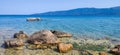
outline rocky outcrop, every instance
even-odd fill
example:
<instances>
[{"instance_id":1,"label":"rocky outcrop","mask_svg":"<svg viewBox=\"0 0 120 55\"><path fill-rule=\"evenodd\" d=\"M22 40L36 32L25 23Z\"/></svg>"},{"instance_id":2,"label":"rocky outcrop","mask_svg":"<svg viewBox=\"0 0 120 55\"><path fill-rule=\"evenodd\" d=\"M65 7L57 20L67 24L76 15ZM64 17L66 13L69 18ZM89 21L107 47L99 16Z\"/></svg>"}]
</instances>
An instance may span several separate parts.
<instances>
[{"instance_id":1,"label":"rocky outcrop","mask_svg":"<svg viewBox=\"0 0 120 55\"><path fill-rule=\"evenodd\" d=\"M120 45L116 45L115 47L110 50L110 54L111 53L115 55L120 55Z\"/></svg>"},{"instance_id":2,"label":"rocky outcrop","mask_svg":"<svg viewBox=\"0 0 120 55\"><path fill-rule=\"evenodd\" d=\"M13 47L19 47L24 45L24 42L20 39L9 39L11 40L6 40L5 39L4 44L6 48Z\"/></svg>"},{"instance_id":3,"label":"rocky outcrop","mask_svg":"<svg viewBox=\"0 0 120 55\"><path fill-rule=\"evenodd\" d=\"M78 39L74 38L76 39L70 38L61 38L64 37L69 37L73 36L71 34L59 31L51 30L42 30L34 33L27 39L28 43L25 42L25 44L24 43L21 39L24 38L26 38L26 36L24 32L22 31L18 32L20 33L15 33L14 36L15 39L6 40L4 44L5 44L5 47L20 47L24 45L25 45L26 48L29 49L44 49L44 50L46 49L50 49L50 54L52 49L53 52L58 53L58 54L51 54L54 55L59 55L59 54L62 55L60 53L64 53L70 55L69 52L70 53L75 50L76 51L78 52L78 55L108 55L109 53L108 54L104 47L104 45L108 45L106 44L110 45L110 43L106 41L102 40L83 39L80 38L80 40L77 38ZM119 55L120 51L119 48L120 50L120 45L117 45L115 48L111 49L112 53L115 55ZM74 55L75 52L74 51L71 55ZM59 41L60 39L62 42L62 43ZM59 52L54 52L56 51L58 50ZM82 49L82 48L86 48L87 49ZM65 43L69 43L69 44L65 44ZM73 45L71 44L70 43L73 43ZM104 49L104 52L102 52L103 50ZM42 51L43 51L43 50L39 50ZM26 50L25 52L27 52ZM28 44L29 43L31 44ZM77 44L74 44L75 43ZM98 49L100 50L97 50ZM71 50L73 51L70 51ZM46 51L45 52L46 54Z\"/></svg>"},{"instance_id":4,"label":"rocky outcrop","mask_svg":"<svg viewBox=\"0 0 120 55\"><path fill-rule=\"evenodd\" d=\"M50 31L59 38L66 37L72 37L72 34L59 31L53 30Z\"/></svg>"},{"instance_id":5,"label":"rocky outcrop","mask_svg":"<svg viewBox=\"0 0 120 55\"><path fill-rule=\"evenodd\" d=\"M26 21L40 21L42 19L40 18L27 18Z\"/></svg>"},{"instance_id":6,"label":"rocky outcrop","mask_svg":"<svg viewBox=\"0 0 120 55\"><path fill-rule=\"evenodd\" d=\"M28 40L29 43L36 44L57 44L58 42L57 37L52 33L50 32L52 31L46 30L43 30L36 32L30 36L30 38Z\"/></svg>"},{"instance_id":7,"label":"rocky outcrop","mask_svg":"<svg viewBox=\"0 0 120 55\"><path fill-rule=\"evenodd\" d=\"M73 46L72 44L67 44L62 43L58 44L58 47L57 47L60 53L65 53L71 50L72 50Z\"/></svg>"},{"instance_id":8,"label":"rocky outcrop","mask_svg":"<svg viewBox=\"0 0 120 55\"><path fill-rule=\"evenodd\" d=\"M14 39L15 38L21 39L28 38L27 33L26 35L23 31L19 31L19 33L15 33L14 35Z\"/></svg>"}]
</instances>

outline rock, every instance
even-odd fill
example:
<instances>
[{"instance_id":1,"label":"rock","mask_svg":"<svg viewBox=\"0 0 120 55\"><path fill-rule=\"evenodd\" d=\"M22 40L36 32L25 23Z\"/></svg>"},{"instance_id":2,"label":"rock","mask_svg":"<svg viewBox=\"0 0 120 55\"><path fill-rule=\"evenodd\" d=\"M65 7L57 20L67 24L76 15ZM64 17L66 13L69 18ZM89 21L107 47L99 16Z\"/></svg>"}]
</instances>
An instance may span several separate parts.
<instances>
[{"instance_id":1,"label":"rock","mask_svg":"<svg viewBox=\"0 0 120 55\"><path fill-rule=\"evenodd\" d=\"M99 55L109 55L105 52L100 52Z\"/></svg>"},{"instance_id":2,"label":"rock","mask_svg":"<svg viewBox=\"0 0 120 55\"><path fill-rule=\"evenodd\" d=\"M45 45L33 45L31 44L26 46L28 47L26 48L31 49L44 49L49 48Z\"/></svg>"},{"instance_id":3,"label":"rock","mask_svg":"<svg viewBox=\"0 0 120 55\"><path fill-rule=\"evenodd\" d=\"M6 48L13 47L20 47L24 45L24 42L20 39L12 39L4 41L5 46Z\"/></svg>"},{"instance_id":4,"label":"rock","mask_svg":"<svg viewBox=\"0 0 120 55\"><path fill-rule=\"evenodd\" d=\"M95 51L91 50L82 50L84 51L80 51L81 55L108 55L108 53L104 52Z\"/></svg>"},{"instance_id":5,"label":"rock","mask_svg":"<svg viewBox=\"0 0 120 55\"><path fill-rule=\"evenodd\" d=\"M107 40L111 40L111 38L109 37L105 37L101 39Z\"/></svg>"},{"instance_id":6,"label":"rock","mask_svg":"<svg viewBox=\"0 0 120 55\"><path fill-rule=\"evenodd\" d=\"M98 55L100 54L96 51L88 50L86 51L90 54L88 55Z\"/></svg>"},{"instance_id":7,"label":"rock","mask_svg":"<svg viewBox=\"0 0 120 55\"><path fill-rule=\"evenodd\" d=\"M88 55L90 54L86 51L80 51L81 55Z\"/></svg>"},{"instance_id":8,"label":"rock","mask_svg":"<svg viewBox=\"0 0 120 55\"><path fill-rule=\"evenodd\" d=\"M59 38L66 37L71 37L73 35L71 34L59 31L53 30L50 31Z\"/></svg>"},{"instance_id":9,"label":"rock","mask_svg":"<svg viewBox=\"0 0 120 55\"><path fill-rule=\"evenodd\" d=\"M29 37L22 31L19 31L19 33L15 33L14 36L14 38L22 39L27 38Z\"/></svg>"},{"instance_id":10,"label":"rock","mask_svg":"<svg viewBox=\"0 0 120 55\"><path fill-rule=\"evenodd\" d=\"M29 18L25 20L29 21L40 21L42 19L40 18Z\"/></svg>"},{"instance_id":11,"label":"rock","mask_svg":"<svg viewBox=\"0 0 120 55\"><path fill-rule=\"evenodd\" d=\"M72 44L67 44L62 43L58 44L58 47L57 47L60 53L65 53L71 50L72 50L73 46Z\"/></svg>"},{"instance_id":12,"label":"rock","mask_svg":"<svg viewBox=\"0 0 120 55\"><path fill-rule=\"evenodd\" d=\"M120 55L120 45L116 45L115 47L110 50L110 54L111 53L115 55Z\"/></svg>"},{"instance_id":13,"label":"rock","mask_svg":"<svg viewBox=\"0 0 120 55\"><path fill-rule=\"evenodd\" d=\"M26 47L29 49L56 49L56 46L43 44L36 45L32 44L28 44Z\"/></svg>"},{"instance_id":14,"label":"rock","mask_svg":"<svg viewBox=\"0 0 120 55\"><path fill-rule=\"evenodd\" d=\"M116 45L115 48L120 48L120 45Z\"/></svg>"},{"instance_id":15,"label":"rock","mask_svg":"<svg viewBox=\"0 0 120 55\"><path fill-rule=\"evenodd\" d=\"M29 43L34 44L55 44L59 43L56 36L52 33L50 32L52 31L46 30L42 30L37 32L36 32L32 34L28 40Z\"/></svg>"}]
</instances>

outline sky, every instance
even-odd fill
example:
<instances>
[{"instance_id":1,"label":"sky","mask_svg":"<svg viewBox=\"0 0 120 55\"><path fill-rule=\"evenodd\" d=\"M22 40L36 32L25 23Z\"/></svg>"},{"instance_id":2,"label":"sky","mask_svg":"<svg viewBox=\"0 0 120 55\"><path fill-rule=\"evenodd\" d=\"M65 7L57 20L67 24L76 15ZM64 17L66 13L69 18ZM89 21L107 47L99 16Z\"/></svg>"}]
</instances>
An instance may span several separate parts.
<instances>
[{"instance_id":1,"label":"sky","mask_svg":"<svg viewBox=\"0 0 120 55\"><path fill-rule=\"evenodd\" d=\"M0 14L25 14L23 15L28 14L40 13L52 11L66 10L78 8L90 7L101 8L107 8L111 7L120 6L120 0L0 0Z\"/></svg>"}]
</instances>

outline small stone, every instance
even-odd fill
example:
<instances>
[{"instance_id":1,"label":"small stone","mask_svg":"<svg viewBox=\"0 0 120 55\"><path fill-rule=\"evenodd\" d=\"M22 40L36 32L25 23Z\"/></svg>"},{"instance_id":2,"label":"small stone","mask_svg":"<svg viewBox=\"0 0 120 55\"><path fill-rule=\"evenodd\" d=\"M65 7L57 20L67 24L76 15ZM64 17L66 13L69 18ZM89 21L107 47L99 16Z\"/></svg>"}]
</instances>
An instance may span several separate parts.
<instances>
[{"instance_id":1,"label":"small stone","mask_svg":"<svg viewBox=\"0 0 120 55\"><path fill-rule=\"evenodd\" d=\"M65 53L71 50L72 50L73 46L72 44L67 44L61 43L58 45L58 49L60 53Z\"/></svg>"},{"instance_id":2,"label":"small stone","mask_svg":"<svg viewBox=\"0 0 120 55\"><path fill-rule=\"evenodd\" d=\"M109 55L105 52L100 52L99 55Z\"/></svg>"},{"instance_id":3,"label":"small stone","mask_svg":"<svg viewBox=\"0 0 120 55\"><path fill-rule=\"evenodd\" d=\"M88 50L86 51L90 54L88 55L98 55L100 54L96 51Z\"/></svg>"}]
</instances>

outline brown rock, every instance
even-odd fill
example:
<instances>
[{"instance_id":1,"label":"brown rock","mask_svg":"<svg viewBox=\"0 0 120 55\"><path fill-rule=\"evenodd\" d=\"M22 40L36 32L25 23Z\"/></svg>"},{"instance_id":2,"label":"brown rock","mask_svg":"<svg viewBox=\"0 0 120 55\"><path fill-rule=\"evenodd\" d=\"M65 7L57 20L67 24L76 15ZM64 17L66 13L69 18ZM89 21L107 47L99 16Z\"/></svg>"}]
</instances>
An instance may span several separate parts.
<instances>
[{"instance_id":1,"label":"brown rock","mask_svg":"<svg viewBox=\"0 0 120 55\"><path fill-rule=\"evenodd\" d=\"M116 45L115 48L120 48L120 45Z\"/></svg>"},{"instance_id":2,"label":"brown rock","mask_svg":"<svg viewBox=\"0 0 120 55\"><path fill-rule=\"evenodd\" d=\"M71 37L73 35L71 34L59 31L53 30L50 31L59 38L66 37Z\"/></svg>"},{"instance_id":3,"label":"brown rock","mask_svg":"<svg viewBox=\"0 0 120 55\"><path fill-rule=\"evenodd\" d=\"M71 50L72 50L73 46L72 44L67 44L61 43L58 45L58 49L60 53L65 53Z\"/></svg>"},{"instance_id":4,"label":"brown rock","mask_svg":"<svg viewBox=\"0 0 120 55\"><path fill-rule=\"evenodd\" d=\"M91 55L86 51L80 51L81 55Z\"/></svg>"},{"instance_id":5,"label":"brown rock","mask_svg":"<svg viewBox=\"0 0 120 55\"><path fill-rule=\"evenodd\" d=\"M115 47L110 50L110 54L111 53L115 55L120 55L120 45L116 45Z\"/></svg>"},{"instance_id":6,"label":"brown rock","mask_svg":"<svg viewBox=\"0 0 120 55\"><path fill-rule=\"evenodd\" d=\"M90 54L88 55L98 55L100 54L96 51L88 50L86 51Z\"/></svg>"},{"instance_id":7,"label":"brown rock","mask_svg":"<svg viewBox=\"0 0 120 55\"><path fill-rule=\"evenodd\" d=\"M117 52L118 50L118 48L112 48L111 51L113 52Z\"/></svg>"},{"instance_id":8,"label":"brown rock","mask_svg":"<svg viewBox=\"0 0 120 55\"><path fill-rule=\"evenodd\" d=\"M19 31L19 33L15 33L14 36L14 38L22 39L27 38L29 37L22 31Z\"/></svg>"},{"instance_id":9,"label":"brown rock","mask_svg":"<svg viewBox=\"0 0 120 55\"><path fill-rule=\"evenodd\" d=\"M32 44L26 46L28 47L26 48L31 49L45 49L49 47L46 45L30 45Z\"/></svg>"},{"instance_id":10,"label":"brown rock","mask_svg":"<svg viewBox=\"0 0 120 55\"><path fill-rule=\"evenodd\" d=\"M105 52L100 52L99 55L109 55Z\"/></svg>"},{"instance_id":11,"label":"brown rock","mask_svg":"<svg viewBox=\"0 0 120 55\"><path fill-rule=\"evenodd\" d=\"M35 32L35 33L31 35L28 41L29 43L36 44L57 44L58 42L57 37L52 33L48 30L42 30L38 32Z\"/></svg>"},{"instance_id":12,"label":"brown rock","mask_svg":"<svg viewBox=\"0 0 120 55\"><path fill-rule=\"evenodd\" d=\"M20 39L12 39L4 41L5 46L6 48L11 47L19 47L24 45L24 42Z\"/></svg>"}]
</instances>

